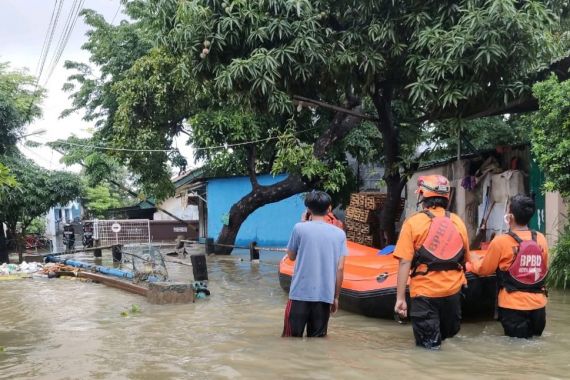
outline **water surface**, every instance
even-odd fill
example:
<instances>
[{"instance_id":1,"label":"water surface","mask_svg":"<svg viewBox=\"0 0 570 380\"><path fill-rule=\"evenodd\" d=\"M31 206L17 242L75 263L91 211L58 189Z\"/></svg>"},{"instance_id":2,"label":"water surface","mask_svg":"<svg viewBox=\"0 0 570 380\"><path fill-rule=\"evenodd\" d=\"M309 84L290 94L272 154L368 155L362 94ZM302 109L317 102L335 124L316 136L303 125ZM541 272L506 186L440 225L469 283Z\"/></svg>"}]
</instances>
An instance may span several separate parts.
<instances>
[{"instance_id":1,"label":"water surface","mask_svg":"<svg viewBox=\"0 0 570 380\"><path fill-rule=\"evenodd\" d=\"M443 379L494 378L501 379L570 378L570 296L561 292L551 292L547 314L547 326L543 338L525 341L503 337L500 325L495 321L463 323L460 335L445 342L440 352L430 352L414 347L411 326L384 320L373 319L342 311L331 319L328 338L322 339L280 339L286 295L279 286L277 272L278 253L262 253L262 264L252 264L238 257L208 258L212 297L186 305L150 305L142 297L100 285L72 279L0 281L0 343L6 350L0 353L0 379L235 379L377 379L381 378L410 379L436 378ZM191 267L168 264L170 274L179 281L192 279ZM141 305L141 313L126 317L120 315L134 304Z\"/></svg>"}]
</instances>

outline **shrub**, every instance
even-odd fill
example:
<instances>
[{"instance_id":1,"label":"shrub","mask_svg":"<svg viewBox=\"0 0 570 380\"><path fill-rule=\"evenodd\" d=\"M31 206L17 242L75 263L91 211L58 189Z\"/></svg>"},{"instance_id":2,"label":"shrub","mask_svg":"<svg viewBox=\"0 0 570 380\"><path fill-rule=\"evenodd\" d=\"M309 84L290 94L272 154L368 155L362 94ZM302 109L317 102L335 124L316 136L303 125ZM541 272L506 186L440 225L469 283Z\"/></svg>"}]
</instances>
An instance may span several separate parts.
<instances>
[{"instance_id":1,"label":"shrub","mask_svg":"<svg viewBox=\"0 0 570 380\"><path fill-rule=\"evenodd\" d=\"M552 287L561 287L565 289L570 275L570 224L565 227L565 228L559 239L557 244L553 251L547 280L547 284Z\"/></svg>"}]
</instances>

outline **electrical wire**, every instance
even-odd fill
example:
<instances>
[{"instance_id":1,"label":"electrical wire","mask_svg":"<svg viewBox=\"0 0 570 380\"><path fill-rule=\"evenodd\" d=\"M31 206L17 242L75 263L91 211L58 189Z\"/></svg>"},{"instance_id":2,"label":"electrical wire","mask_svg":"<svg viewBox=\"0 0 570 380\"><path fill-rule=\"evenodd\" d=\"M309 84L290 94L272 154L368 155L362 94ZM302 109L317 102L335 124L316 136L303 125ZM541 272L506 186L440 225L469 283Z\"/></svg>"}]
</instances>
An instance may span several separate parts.
<instances>
[{"instance_id":1,"label":"electrical wire","mask_svg":"<svg viewBox=\"0 0 570 380\"><path fill-rule=\"evenodd\" d=\"M113 151L138 152L174 152L179 150L177 149L140 149L118 148L113 148L101 146L85 144L81 144L62 141L61 140L58 144L81 147L104 150ZM209 147L193 147L192 149L196 151L205 150L226 149L238 146L253 144L260 142L265 142L281 138L278 136L271 137L243 142ZM295 132L294 135L317 129L319 127L315 127Z\"/></svg>"},{"instance_id":2,"label":"electrical wire","mask_svg":"<svg viewBox=\"0 0 570 380\"><path fill-rule=\"evenodd\" d=\"M46 31L42 48L36 69L36 76L33 88L33 94L27 109L25 120L29 122L31 113L32 106L39 96L38 88L40 80L45 64L51 45L59 19L64 0L55 0L47 30Z\"/></svg>"},{"instance_id":3,"label":"electrical wire","mask_svg":"<svg viewBox=\"0 0 570 380\"><path fill-rule=\"evenodd\" d=\"M64 50L68 43L71 35L79 17L80 12L83 8L85 0L74 0L64 27L64 29L59 39L56 51L51 60L49 72L43 86L47 84L52 75L60 60Z\"/></svg>"},{"instance_id":4,"label":"electrical wire","mask_svg":"<svg viewBox=\"0 0 570 380\"><path fill-rule=\"evenodd\" d=\"M116 18L118 14L120 9L121 9L121 4L122 6L121 0L119 0L119 2L118 6L110 23L112 25L113 25Z\"/></svg>"}]
</instances>

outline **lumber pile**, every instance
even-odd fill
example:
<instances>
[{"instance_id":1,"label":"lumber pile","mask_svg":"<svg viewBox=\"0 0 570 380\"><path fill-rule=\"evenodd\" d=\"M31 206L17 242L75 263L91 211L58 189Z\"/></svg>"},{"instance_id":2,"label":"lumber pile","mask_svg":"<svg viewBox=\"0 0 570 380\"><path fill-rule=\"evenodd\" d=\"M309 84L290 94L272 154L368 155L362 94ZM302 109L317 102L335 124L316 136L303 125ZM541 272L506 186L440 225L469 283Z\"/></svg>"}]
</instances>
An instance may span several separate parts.
<instances>
[{"instance_id":1,"label":"lumber pile","mask_svg":"<svg viewBox=\"0 0 570 380\"><path fill-rule=\"evenodd\" d=\"M378 248L382 248L382 239L379 227L379 219L381 211L386 201L387 195L384 193L372 192L351 193L350 204L346 211L346 221L345 219L346 232L348 240L365 245ZM399 219L404 205L404 199L402 199L398 208L397 218Z\"/></svg>"}]
</instances>

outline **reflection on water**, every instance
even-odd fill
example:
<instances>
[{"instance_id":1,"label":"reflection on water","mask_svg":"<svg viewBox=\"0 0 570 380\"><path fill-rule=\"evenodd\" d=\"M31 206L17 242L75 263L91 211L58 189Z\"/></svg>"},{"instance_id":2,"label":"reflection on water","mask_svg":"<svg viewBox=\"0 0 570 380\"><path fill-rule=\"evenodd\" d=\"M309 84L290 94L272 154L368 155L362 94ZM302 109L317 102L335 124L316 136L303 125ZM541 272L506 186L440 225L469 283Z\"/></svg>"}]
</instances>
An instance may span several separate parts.
<instances>
[{"instance_id":1,"label":"reflection on water","mask_svg":"<svg viewBox=\"0 0 570 380\"><path fill-rule=\"evenodd\" d=\"M372 319L341 311L331 320L329 337L322 339L280 339L286 296L279 286L276 272L279 255L268 252L259 266L235 257L209 258L211 298L187 305L149 305L144 298L100 285L69 279L0 282L0 344L6 348L0 354L0 379L169 379L190 378L211 379L244 378L324 379L423 378L453 379L472 378L478 375L488 378L568 378L570 373L570 297L561 292L551 292L545 337L529 341L504 338L498 322L464 323L459 336L445 342L440 353L414 348L411 326L384 320ZM169 264L170 275L179 280L192 279L191 268ZM120 315L134 304L141 305L142 313L127 317ZM105 253L104 264L109 264L109 253Z\"/></svg>"}]
</instances>

